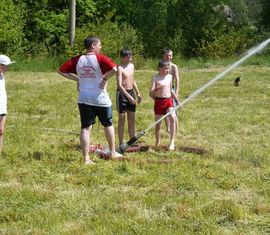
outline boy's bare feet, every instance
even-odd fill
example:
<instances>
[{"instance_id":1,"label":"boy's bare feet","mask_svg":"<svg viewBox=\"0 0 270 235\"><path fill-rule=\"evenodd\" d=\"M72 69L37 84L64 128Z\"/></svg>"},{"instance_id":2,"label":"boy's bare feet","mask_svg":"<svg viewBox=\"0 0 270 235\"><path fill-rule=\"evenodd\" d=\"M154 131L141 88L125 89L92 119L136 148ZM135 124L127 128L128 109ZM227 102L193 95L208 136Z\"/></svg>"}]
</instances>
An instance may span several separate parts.
<instances>
[{"instance_id":1,"label":"boy's bare feet","mask_svg":"<svg viewBox=\"0 0 270 235\"><path fill-rule=\"evenodd\" d=\"M171 151L175 150L175 146L173 142L172 145L171 143L168 149L170 151Z\"/></svg>"}]
</instances>

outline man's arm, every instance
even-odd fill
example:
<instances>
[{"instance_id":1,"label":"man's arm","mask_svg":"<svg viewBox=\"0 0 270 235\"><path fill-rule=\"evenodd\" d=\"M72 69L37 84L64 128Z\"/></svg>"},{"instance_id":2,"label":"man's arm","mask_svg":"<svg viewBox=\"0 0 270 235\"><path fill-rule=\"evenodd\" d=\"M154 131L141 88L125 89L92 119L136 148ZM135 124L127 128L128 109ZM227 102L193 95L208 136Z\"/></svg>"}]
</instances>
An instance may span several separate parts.
<instances>
[{"instance_id":1,"label":"man's arm","mask_svg":"<svg viewBox=\"0 0 270 235\"><path fill-rule=\"evenodd\" d=\"M80 57L80 55L75 57L74 57L68 60L63 64L59 67L58 71L58 75L59 74L64 77L70 80L78 81L79 80L77 76L76 66Z\"/></svg>"},{"instance_id":2,"label":"man's arm","mask_svg":"<svg viewBox=\"0 0 270 235\"><path fill-rule=\"evenodd\" d=\"M69 73L64 73L59 70L58 69L58 74L70 80L73 80L78 82L78 78L75 74Z\"/></svg>"},{"instance_id":3,"label":"man's arm","mask_svg":"<svg viewBox=\"0 0 270 235\"><path fill-rule=\"evenodd\" d=\"M117 71L117 67L112 67L114 68L104 74L103 76L103 80L107 81L108 79L114 75Z\"/></svg>"}]
</instances>

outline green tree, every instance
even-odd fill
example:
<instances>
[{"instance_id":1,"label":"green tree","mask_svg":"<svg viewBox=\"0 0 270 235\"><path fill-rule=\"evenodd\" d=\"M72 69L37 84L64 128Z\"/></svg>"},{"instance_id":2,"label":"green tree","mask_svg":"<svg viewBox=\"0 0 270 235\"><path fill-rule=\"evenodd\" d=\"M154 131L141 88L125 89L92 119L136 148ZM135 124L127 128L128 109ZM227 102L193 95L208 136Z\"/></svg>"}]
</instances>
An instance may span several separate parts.
<instances>
[{"instance_id":1,"label":"green tree","mask_svg":"<svg viewBox=\"0 0 270 235\"><path fill-rule=\"evenodd\" d=\"M68 26L68 0L61 1L59 0L42 0L38 1L30 0L24 0L18 3L18 6L23 13L25 21L24 29L26 41L26 45L28 54L34 55L41 54L56 54L64 50L64 45L67 41L68 35L67 36Z\"/></svg>"},{"instance_id":2,"label":"green tree","mask_svg":"<svg viewBox=\"0 0 270 235\"><path fill-rule=\"evenodd\" d=\"M76 32L77 38L76 42L74 46L73 50L69 56L86 52L84 47L83 42L86 36L91 35L97 35L101 40L104 47L102 49L102 53L106 54L114 58L118 58L121 47L127 47L131 48L135 55L140 55L143 49L143 45L139 41L137 33L132 27L126 24L122 24L114 23L107 19L108 20L103 20L94 24L87 24L80 28L77 28ZM67 52L69 49L67 46Z\"/></svg>"},{"instance_id":3,"label":"green tree","mask_svg":"<svg viewBox=\"0 0 270 235\"><path fill-rule=\"evenodd\" d=\"M270 1L268 0L260 0L262 1L262 5L261 20L262 27L263 27L269 31L270 31Z\"/></svg>"},{"instance_id":4,"label":"green tree","mask_svg":"<svg viewBox=\"0 0 270 235\"><path fill-rule=\"evenodd\" d=\"M24 31L23 33L24 20L20 12L11 0L3 0L1 1L0 2L0 36L1 34L0 41L0 53L4 53L8 54L17 55L23 53L23 49L22 44L23 46Z\"/></svg>"}]
</instances>

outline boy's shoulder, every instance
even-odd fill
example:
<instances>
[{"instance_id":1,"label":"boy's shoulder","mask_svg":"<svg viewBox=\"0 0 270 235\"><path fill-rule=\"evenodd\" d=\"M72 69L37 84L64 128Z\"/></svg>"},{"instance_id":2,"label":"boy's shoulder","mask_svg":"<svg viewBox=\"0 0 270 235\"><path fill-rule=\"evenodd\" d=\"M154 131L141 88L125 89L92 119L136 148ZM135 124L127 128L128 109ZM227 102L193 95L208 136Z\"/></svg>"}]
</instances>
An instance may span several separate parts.
<instances>
[{"instance_id":1,"label":"boy's shoulder","mask_svg":"<svg viewBox=\"0 0 270 235\"><path fill-rule=\"evenodd\" d=\"M178 69L178 66L175 64L171 62L171 68L176 69Z\"/></svg>"},{"instance_id":2,"label":"boy's shoulder","mask_svg":"<svg viewBox=\"0 0 270 235\"><path fill-rule=\"evenodd\" d=\"M163 78L165 79L172 80L173 77L171 73L170 75L169 73Z\"/></svg>"},{"instance_id":3,"label":"boy's shoulder","mask_svg":"<svg viewBox=\"0 0 270 235\"><path fill-rule=\"evenodd\" d=\"M126 65L120 64L119 63L118 67L123 69L132 68L134 69L134 64L132 63L130 63Z\"/></svg>"}]
</instances>

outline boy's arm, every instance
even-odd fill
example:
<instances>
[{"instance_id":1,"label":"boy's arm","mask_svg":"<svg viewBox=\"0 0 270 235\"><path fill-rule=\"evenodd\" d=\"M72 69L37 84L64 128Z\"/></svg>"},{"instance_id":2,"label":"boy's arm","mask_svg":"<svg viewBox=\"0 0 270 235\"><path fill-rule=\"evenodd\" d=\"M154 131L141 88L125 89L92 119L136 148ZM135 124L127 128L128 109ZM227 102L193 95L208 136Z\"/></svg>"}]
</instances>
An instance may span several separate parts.
<instances>
[{"instance_id":1,"label":"boy's arm","mask_svg":"<svg viewBox=\"0 0 270 235\"><path fill-rule=\"evenodd\" d=\"M134 77L134 81L133 86L137 94L138 99L138 103L141 103L141 97L136 81Z\"/></svg>"},{"instance_id":2,"label":"boy's arm","mask_svg":"<svg viewBox=\"0 0 270 235\"><path fill-rule=\"evenodd\" d=\"M171 90L171 96L176 102L178 105L180 103L178 99L178 98L173 90Z\"/></svg>"},{"instance_id":3,"label":"boy's arm","mask_svg":"<svg viewBox=\"0 0 270 235\"><path fill-rule=\"evenodd\" d=\"M172 81L171 83L171 97L174 99L177 104L179 104L180 103L178 99L178 97L172 87Z\"/></svg>"},{"instance_id":4,"label":"boy's arm","mask_svg":"<svg viewBox=\"0 0 270 235\"><path fill-rule=\"evenodd\" d=\"M174 77L176 82L175 86L176 84L175 89L175 93L177 97L179 96L180 84L180 78L179 71L177 65L174 65Z\"/></svg>"},{"instance_id":5,"label":"boy's arm","mask_svg":"<svg viewBox=\"0 0 270 235\"><path fill-rule=\"evenodd\" d=\"M156 90L155 85L155 81L153 77L152 79L151 85L150 89L149 96L153 98L154 100L155 98L155 92Z\"/></svg>"},{"instance_id":6,"label":"boy's arm","mask_svg":"<svg viewBox=\"0 0 270 235\"><path fill-rule=\"evenodd\" d=\"M131 104L136 104L136 100L126 91L122 85L122 83L123 69L119 66L118 65L117 74L116 72L117 80L117 87L120 92L128 99Z\"/></svg>"},{"instance_id":7,"label":"boy's arm","mask_svg":"<svg viewBox=\"0 0 270 235\"><path fill-rule=\"evenodd\" d=\"M170 83L171 97L177 102L175 103L179 104L179 102L177 94L173 89L172 82L173 82L172 79Z\"/></svg>"}]
</instances>

